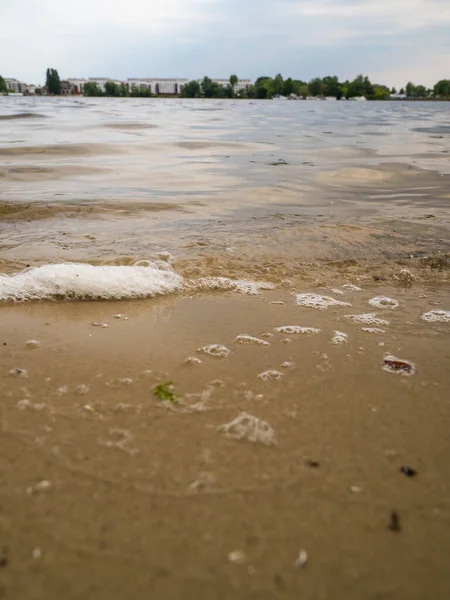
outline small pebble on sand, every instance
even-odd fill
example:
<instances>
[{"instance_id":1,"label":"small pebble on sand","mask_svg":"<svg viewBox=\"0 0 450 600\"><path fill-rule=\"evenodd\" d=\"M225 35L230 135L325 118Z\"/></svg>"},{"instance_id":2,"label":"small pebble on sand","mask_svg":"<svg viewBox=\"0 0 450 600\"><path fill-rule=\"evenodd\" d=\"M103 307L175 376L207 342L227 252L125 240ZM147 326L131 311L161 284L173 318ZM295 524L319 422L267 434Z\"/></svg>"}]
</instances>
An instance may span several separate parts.
<instances>
[{"instance_id":1,"label":"small pebble on sand","mask_svg":"<svg viewBox=\"0 0 450 600\"><path fill-rule=\"evenodd\" d=\"M228 556L229 563L230 562L236 564L242 564L246 562L247 558L245 553L241 550L235 550L231 552L230 552Z\"/></svg>"},{"instance_id":2,"label":"small pebble on sand","mask_svg":"<svg viewBox=\"0 0 450 600\"><path fill-rule=\"evenodd\" d=\"M296 568L304 568L306 565L308 561L308 555L306 551L307 550L301 549L299 553L299 555L294 564Z\"/></svg>"}]
</instances>

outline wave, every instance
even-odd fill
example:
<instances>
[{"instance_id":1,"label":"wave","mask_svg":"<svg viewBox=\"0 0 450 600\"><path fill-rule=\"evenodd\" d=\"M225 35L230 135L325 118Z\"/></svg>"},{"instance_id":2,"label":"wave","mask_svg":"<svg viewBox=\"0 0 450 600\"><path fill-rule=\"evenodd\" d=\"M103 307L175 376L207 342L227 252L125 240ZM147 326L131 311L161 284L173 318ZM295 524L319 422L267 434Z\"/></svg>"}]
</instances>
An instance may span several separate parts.
<instances>
[{"instance_id":1,"label":"wave","mask_svg":"<svg viewBox=\"0 0 450 600\"><path fill-rule=\"evenodd\" d=\"M9 274L0 274L0 302L21 302L33 300L93 300L97 299L110 300L145 298L181 291L230 291L250 295L258 295L262 289L275 289L274 284L241 279L235 280L223 277L200 278L196 280L186 280L173 270L172 266L164 260L154 261L141 260L132 265L96 265L72 263L52 264L29 268L17 273Z\"/></svg>"},{"instance_id":2,"label":"wave","mask_svg":"<svg viewBox=\"0 0 450 600\"><path fill-rule=\"evenodd\" d=\"M17 301L59 299L127 299L151 297L156 295L167 294L181 289L183 284L183 278L172 270L170 266L165 263L149 263L145 266L96 266L85 264L63 264L45 265L33 268L14 274L0 276L0 302Z\"/></svg>"}]
</instances>

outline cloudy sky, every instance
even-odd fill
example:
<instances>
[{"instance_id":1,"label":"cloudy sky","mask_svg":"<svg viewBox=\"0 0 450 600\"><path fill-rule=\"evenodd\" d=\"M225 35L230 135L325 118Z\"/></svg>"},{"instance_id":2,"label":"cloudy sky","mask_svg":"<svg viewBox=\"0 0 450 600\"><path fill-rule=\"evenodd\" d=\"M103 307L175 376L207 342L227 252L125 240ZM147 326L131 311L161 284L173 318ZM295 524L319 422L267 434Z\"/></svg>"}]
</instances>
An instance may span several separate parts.
<instances>
[{"instance_id":1,"label":"cloudy sky","mask_svg":"<svg viewBox=\"0 0 450 600\"><path fill-rule=\"evenodd\" d=\"M122 79L129 77L180 77L197 78L207 74L213 77L227 77L234 71L242 78L277 74L305 80L334 73L344 80L360 73L368 74L374 82L402 86L409 80L431 86L439 79L450 78L450 0L0 0L0 74L6 77L16 77L29 83L43 83L47 66L58 69L62 78L101 76Z\"/></svg>"}]
</instances>

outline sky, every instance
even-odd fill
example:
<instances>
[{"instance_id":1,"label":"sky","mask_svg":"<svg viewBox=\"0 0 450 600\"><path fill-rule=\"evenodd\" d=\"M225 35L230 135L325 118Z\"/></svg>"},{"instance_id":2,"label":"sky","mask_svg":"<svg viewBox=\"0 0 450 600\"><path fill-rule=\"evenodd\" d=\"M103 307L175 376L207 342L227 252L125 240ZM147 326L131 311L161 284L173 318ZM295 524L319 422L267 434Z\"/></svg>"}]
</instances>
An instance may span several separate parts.
<instances>
[{"instance_id":1,"label":"sky","mask_svg":"<svg viewBox=\"0 0 450 600\"><path fill-rule=\"evenodd\" d=\"M400 87L410 80L431 87L438 79L450 79L450 0L0 0L0 76L17 78L28 83L44 83L46 68L57 68L62 79L69 77L106 77L122 80L131 77L162 77L199 78L205 75L216 78L236 73L239 77L255 79L259 76L277 74L307 81L316 76L337 75L341 80L352 79L360 73L368 75L373 82Z\"/></svg>"}]
</instances>

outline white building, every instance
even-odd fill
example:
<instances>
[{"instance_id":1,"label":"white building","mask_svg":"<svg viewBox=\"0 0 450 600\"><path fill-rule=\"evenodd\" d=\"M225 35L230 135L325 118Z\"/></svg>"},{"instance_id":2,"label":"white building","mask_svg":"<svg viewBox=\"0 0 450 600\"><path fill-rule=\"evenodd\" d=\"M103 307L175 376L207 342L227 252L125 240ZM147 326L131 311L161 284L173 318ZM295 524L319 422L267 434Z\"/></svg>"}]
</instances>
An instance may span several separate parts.
<instances>
[{"instance_id":1,"label":"white building","mask_svg":"<svg viewBox=\"0 0 450 600\"><path fill-rule=\"evenodd\" d=\"M89 81L83 78L68 78L67 81L73 86L75 94L83 94L84 92L84 85Z\"/></svg>"},{"instance_id":2,"label":"white building","mask_svg":"<svg viewBox=\"0 0 450 600\"><path fill-rule=\"evenodd\" d=\"M8 89L12 92L19 93L23 93L26 87L26 84L16 79L12 78L5 78L5 82Z\"/></svg>"},{"instance_id":3,"label":"white building","mask_svg":"<svg viewBox=\"0 0 450 600\"><path fill-rule=\"evenodd\" d=\"M233 87L235 92L244 91L248 91L249 86L253 83L250 79L239 79L237 84ZM212 79L213 82L217 83L223 87L225 88L229 86L230 84L229 78L227 79ZM201 83L202 79L198 81Z\"/></svg>"},{"instance_id":4,"label":"white building","mask_svg":"<svg viewBox=\"0 0 450 600\"><path fill-rule=\"evenodd\" d=\"M120 86L123 82L110 78L91 78L93 77L89 78L89 82L93 82L97 84L99 88L102 92L105 92L105 84L109 81L110 81Z\"/></svg>"},{"instance_id":5,"label":"white building","mask_svg":"<svg viewBox=\"0 0 450 600\"><path fill-rule=\"evenodd\" d=\"M149 89L154 94L159 94L176 95L180 94L184 86L188 83L188 79L176 78L129 78L127 84L128 82L130 88L135 87L142 89Z\"/></svg>"}]
</instances>

